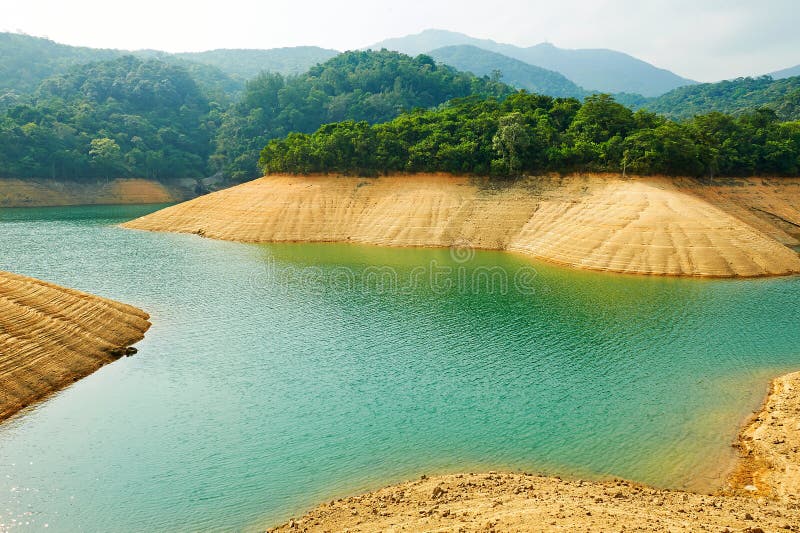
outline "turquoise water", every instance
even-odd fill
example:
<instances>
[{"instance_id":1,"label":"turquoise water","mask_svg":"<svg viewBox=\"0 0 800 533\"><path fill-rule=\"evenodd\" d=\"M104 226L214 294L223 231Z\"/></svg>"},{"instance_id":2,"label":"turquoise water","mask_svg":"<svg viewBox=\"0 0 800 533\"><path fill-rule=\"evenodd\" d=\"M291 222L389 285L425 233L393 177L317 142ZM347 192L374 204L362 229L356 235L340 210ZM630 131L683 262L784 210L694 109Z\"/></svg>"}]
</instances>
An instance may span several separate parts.
<instances>
[{"instance_id":1,"label":"turquoise water","mask_svg":"<svg viewBox=\"0 0 800 533\"><path fill-rule=\"evenodd\" d=\"M21 523L47 531L216 530L263 528L323 501L423 474L466 470L515 469L594 477L620 476L668 487L708 488L722 476L739 422L761 402L769 376L800 367L800 279L711 281L630 277L566 270L508 254L462 250L387 249L346 245L241 245L187 236L122 230L113 225L152 210L156 206L0 210L0 268L133 303L151 313L153 325L137 356L118 361L0 427L0 530Z\"/></svg>"}]
</instances>

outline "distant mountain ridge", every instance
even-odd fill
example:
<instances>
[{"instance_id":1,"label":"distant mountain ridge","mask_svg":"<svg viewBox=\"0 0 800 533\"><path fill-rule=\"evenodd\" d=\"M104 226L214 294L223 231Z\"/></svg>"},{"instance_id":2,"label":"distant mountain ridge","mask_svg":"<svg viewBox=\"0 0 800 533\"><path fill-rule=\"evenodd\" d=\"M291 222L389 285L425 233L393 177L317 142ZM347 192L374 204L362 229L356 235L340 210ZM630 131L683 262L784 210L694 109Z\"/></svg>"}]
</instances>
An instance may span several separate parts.
<instances>
[{"instance_id":1,"label":"distant mountain ridge","mask_svg":"<svg viewBox=\"0 0 800 533\"><path fill-rule=\"evenodd\" d=\"M800 76L800 65L796 65L796 66L776 71L769 74L772 78L777 79L782 79L791 77Z\"/></svg>"},{"instance_id":2,"label":"distant mountain ridge","mask_svg":"<svg viewBox=\"0 0 800 533\"><path fill-rule=\"evenodd\" d=\"M589 91L599 91L613 93L634 93L652 97L660 95L678 87L695 84L696 82L650 64L624 53L605 49L582 49L572 50L557 48L551 44L545 43L526 48L485 39L477 39L464 34L442 30L426 30L418 34L385 40L368 47L372 49L386 48L412 55L431 52L440 48L459 45L468 45L504 55L532 65L560 73L579 86Z\"/></svg>"},{"instance_id":3,"label":"distant mountain ridge","mask_svg":"<svg viewBox=\"0 0 800 533\"><path fill-rule=\"evenodd\" d=\"M500 80L514 87L536 93L559 97L569 97L582 98L589 93L568 79L560 73L534 66L524 62L493 52L470 45L456 45L439 48L428 53L437 61L451 66L463 71L471 72L479 76L491 75L498 71L501 75Z\"/></svg>"},{"instance_id":4,"label":"distant mountain ridge","mask_svg":"<svg viewBox=\"0 0 800 533\"><path fill-rule=\"evenodd\" d=\"M19 34L0 32L0 97L5 90L23 94L32 92L44 79L56 75L64 74L71 67L92 62L112 60L127 55L148 59L156 59L185 67L212 88L230 93L240 91L246 80L253 78L263 71L292 75L304 73L313 66L334 57L340 52L311 46L260 50L234 49L221 49L199 52L173 54L156 50L143 50L131 51L115 49L99 49L73 46L57 43L48 39Z\"/></svg>"},{"instance_id":5,"label":"distant mountain ridge","mask_svg":"<svg viewBox=\"0 0 800 533\"><path fill-rule=\"evenodd\" d=\"M300 46L269 49L218 49L201 52L179 53L174 55L184 59L216 67L230 75L245 80L252 79L263 71L275 72L285 75L295 75L304 73L317 64L327 61L340 53L339 51L312 46Z\"/></svg>"}]
</instances>

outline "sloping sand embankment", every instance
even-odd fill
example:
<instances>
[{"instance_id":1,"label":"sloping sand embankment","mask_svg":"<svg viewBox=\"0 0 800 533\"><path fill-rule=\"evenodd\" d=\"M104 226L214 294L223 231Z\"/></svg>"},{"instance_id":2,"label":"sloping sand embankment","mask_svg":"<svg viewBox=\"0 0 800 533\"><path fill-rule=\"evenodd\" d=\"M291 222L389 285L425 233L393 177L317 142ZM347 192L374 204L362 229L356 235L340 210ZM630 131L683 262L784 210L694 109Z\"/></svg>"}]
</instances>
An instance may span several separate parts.
<instances>
[{"instance_id":1,"label":"sloping sand embankment","mask_svg":"<svg viewBox=\"0 0 800 533\"><path fill-rule=\"evenodd\" d=\"M150 325L147 314L139 309L120 303L34 279L0 271L0 422L26 406L92 373L105 364L118 359L125 348L141 340Z\"/></svg>"},{"instance_id":2,"label":"sloping sand embankment","mask_svg":"<svg viewBox=\"0 0 800 533\"><path fill-rule=\"evenodd\" d=\"M800 273L800 255L790 248L800 246L800 179L758 179L727 180L711 187L687 178L640 177L624 179L614 175L535 176L511 183L442 175L391 176L378 178L272 175L174 206L124 224L126 228L203 234L210 238L249 242L318 242L337 241L392 246L462 246L513 251L567 266L624 273L689 276L748 277Z\"/></svg>"},{"instance_id":3,"label":"sloping sand embankment","mask_svg":"<svg viewBox=\"0 0 800 533\"><path fill-rule=\"evenodd\" d=\"M739 472L732 477L728 489L717 496L654 489L626 481L590 482L514 473L462 474L426 478L386 488L364 495L331 501L318 507L301 518L279 526L273 531L348 531L352 532L433 531L748 531L800 531L800 373L794 373L775 380L762 410L741 433L739 443L744 458Z\"/></svg>"},{"instance_id":4,"label":"sloping sand embankment","mask_svg":"<svg viewBox=\"0 0 800 533\"><path fill-rule=\"evenodd\" d=\"M40 179L23 180L17 179L0 179L0 207L35 207L85 205L102 205L168 203L186 200L194 196L191 191L183 188L167 186L159 182L142 179L117 179L109 181L89 182L69 182Z\"/></svg>"}]
</instances>

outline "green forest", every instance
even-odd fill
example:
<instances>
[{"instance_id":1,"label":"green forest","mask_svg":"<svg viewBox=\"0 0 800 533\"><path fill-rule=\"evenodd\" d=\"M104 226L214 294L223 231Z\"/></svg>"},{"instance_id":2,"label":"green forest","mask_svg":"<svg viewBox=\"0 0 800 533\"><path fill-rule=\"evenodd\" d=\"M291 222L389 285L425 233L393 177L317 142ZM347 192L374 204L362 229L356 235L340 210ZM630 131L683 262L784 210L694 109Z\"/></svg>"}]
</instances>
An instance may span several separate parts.
<instances>
[{"instance_id":1,"label":"green forest","mask_svg":"<svg viewBox=\"0 0 800 533\"><path fill-rule=\"evenodd\" d=\"M460 72L451 67L437 64L428 56L411 57L394 52L349 52L336 57L300 76L286 77L279 74L263 74L247 84L243 98L224 115L220 128L212 164L236 182L258 175L257 164L260 152L269 140L294 132L311 133L324 124L346 120L365 121L371 123L385 122L405 111L436 106L452 99L476 94L500 97L513 93L512 88L499 82Z\"/></svg>"},{"instance_id":2,"label":"green forest","mask_svg":"<svg viewBox=\"0 0 800 533\"><path fill-rule=\"evenodd\" d=\"M562 99L520 92L503 99L474 97L453 101L439 109L406 113L387 123L372 125L365 122L349 121L326 125L312 134L292 133L285 138L271 141L261 153L260 166L265 173L312 173L329 171L367 175L392 172L443 172L505 176L551 171L602 171L699 176L768 174L775 175L796 175L800 169L800 122L780 122L774 110L760 109L736 117L714 112L678 122L644 110L634 112L606 95L588 96L583 103L576 99Z\"/></svg>"},{"instance_id":3,"label":"green forest","mask_svg":"<svg viewBox=\"0 0 800 533\"><path fill-rule=\"evenodd\" d=\"M131 176L159 179L201 176L206 172L212 137L216 129L208 99L185 69L157 61L145 61L130 56L106 62L93 63L72 69L66 74L47 79L39 85L32 103L13 106L0 119L0 167L6 177L45 177L67 179L101 178Z\"/></svg>"},{"instance_id":4,"label":"green forest","mask_svg":"<svg viewBox=\"0 0 800 533\"><path fill-rule=\"evenodd\" d=\"M413 57L385 50L341 53L298 74L264 72L244 83L239 76L254 72L260 62L295 73L317 57L326 58L333 52L310 48L263 51L218 51L180 56L144 51L122 56L120 51L75 48L21 35L0 34L0 76L6 85L0 85L0 177L93 180L136 176L161 180L217 175L230 184L255 178L262 172L343 172L364 173L434 171L504 175L540 171L598 170L703 175L766 173L787 175L799 173L797 122L781 122L800 119L800 77L781 79L751 78L679 88L653 100L636 95L589 95L584 99L560 97L580 89L560 75L508 60L509 74L489 68L499 54L471 54L472 63L481 60L480 76L460 71L426 55ZM246 59L235 73L222 70L237 53ZM546 96L518 91L523 83L553 94ZM471 58L456 54L459 61Z\"/></svg>"}]
</instances>

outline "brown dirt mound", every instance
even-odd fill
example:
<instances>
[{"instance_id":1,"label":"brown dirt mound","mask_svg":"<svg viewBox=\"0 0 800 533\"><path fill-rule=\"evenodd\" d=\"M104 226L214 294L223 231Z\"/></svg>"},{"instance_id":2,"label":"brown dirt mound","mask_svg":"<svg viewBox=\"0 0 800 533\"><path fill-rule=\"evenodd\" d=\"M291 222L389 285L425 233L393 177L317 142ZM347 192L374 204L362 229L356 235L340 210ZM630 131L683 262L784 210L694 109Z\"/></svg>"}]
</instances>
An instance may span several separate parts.
<instances>
[{"instance_id":1,"label":"brown dirt mound","mask_svg":"<svg viewBox=\"0 0 800 533\"><path fill-rule=\"evenodd\" d=\"M167 203L185 200L193 196L189 191L171 187L155 181L142 179L117 179L109 181L89 182L68 182L38 179L34 180L0 179L0 207L36 207L82 205L146 204L151 203Z\"/></svg>"},{"instance_id":2,"label":"brown dirt mound","mask_svg":"<svg viewBox=\"0 0 800 533\"><path fill-rule=\"evenodd\" d=\"M728 180L725 185L706 186L688 178L622 178L618 176L590 175L532 177L512 183L439 175L416 175L364 178L333 176L270 176L173 206L125 224L126 228L201 234L211 238L248 242L317 242L338 241L391 246L462 246L515 251L544 260L581 268L640 274L685 276L746 277L800 273L800 257L791 247L800 245L800 228L792 225L800 216L800 180Z\"/></svg>"},{"instance_id":3,"label":"brown dirt mound","mask_svg":"<svg viewBox=\"0 0 800 533\"><path fill-rule=\"evenodd\" d=\"M71 384L124 354L124 349L141 340L150 325L147 314L131 306L30 278L0 271L0 422L27 406Z\"/></svg>"}]
</instances>

